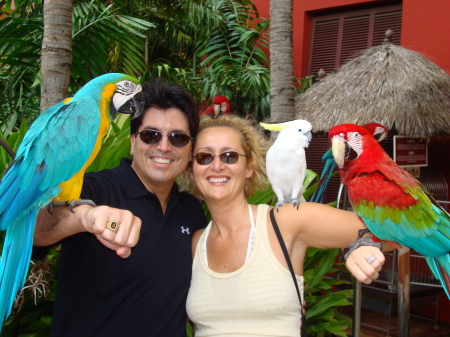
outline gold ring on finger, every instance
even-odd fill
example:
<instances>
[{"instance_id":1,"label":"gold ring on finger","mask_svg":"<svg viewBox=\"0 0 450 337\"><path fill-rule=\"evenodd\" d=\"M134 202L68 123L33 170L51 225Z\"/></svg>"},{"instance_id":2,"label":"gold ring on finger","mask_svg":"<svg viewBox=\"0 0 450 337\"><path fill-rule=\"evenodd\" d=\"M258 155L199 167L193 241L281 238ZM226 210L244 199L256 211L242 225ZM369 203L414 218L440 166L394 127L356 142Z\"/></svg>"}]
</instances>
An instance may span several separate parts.
<instances>
[{"instance_id":1,"label":"gold ring on finger","mask_svg":"<svg viewBox=\"0 0 450 337\"><path fill-rule=\"evenodd\" d=\"M112 231L117 232L119 228L119 223L115 220L111 220L107 221L106 225L106 229L108 229Z\"/></svg>"}]
</instances>

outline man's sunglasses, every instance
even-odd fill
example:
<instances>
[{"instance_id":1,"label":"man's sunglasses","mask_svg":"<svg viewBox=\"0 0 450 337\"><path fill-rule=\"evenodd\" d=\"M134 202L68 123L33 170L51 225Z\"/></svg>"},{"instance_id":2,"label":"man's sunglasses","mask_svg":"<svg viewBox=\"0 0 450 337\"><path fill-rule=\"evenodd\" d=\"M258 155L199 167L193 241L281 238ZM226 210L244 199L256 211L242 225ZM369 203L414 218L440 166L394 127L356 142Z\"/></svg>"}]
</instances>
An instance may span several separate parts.
<instances>
[{"instance_id":1,"label":"man's sunglasses","mask_svg":"<svg viewBox=\"0 0 450 337\"><path fill-rule=\"evenodd\" d=\"M145 130L138 132L135 133L139 135L141 140L145 143L151 145L158 144L162 140L163 134L166 134L171 145L180 148L186 146L193 138L185 134L165 131L149 130Z\"/></svg>"},{"instance_id":2,"label":"man's sunglasses","mask_svg":"<svg viewBox=\"0 0 450 337\"><path fill-rule=\"evenodd\" d=\"M215 156L218 156L223 163L228 164L235 164L238 160L240 156L242 156L246 157L246 155L244 154L239 154L238 152L232 151L228 151L220 154L221 155L216 155L209 153L204 152L200 152L195 155L195 159L198 164L203 165L207 165L212 163L214 159Z\"/></svg>"}]
</instances>

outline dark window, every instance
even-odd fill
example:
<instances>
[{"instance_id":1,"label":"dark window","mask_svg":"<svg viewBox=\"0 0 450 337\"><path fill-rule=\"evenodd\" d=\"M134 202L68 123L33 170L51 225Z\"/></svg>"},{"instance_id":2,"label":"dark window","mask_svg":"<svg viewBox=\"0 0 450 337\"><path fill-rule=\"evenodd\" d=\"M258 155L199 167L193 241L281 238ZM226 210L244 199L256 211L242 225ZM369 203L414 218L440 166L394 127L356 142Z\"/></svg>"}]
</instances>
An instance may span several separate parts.
<instances>
[{"instance_id":1,"label":"dark window","mask_svg":"<svg viewBox=\"0 0 450 337\"><path fill-rule=\"evenodd\" d=\"M401 37L401 18L402 14L401 5L392 5L368 9L348 11L327 15L317 15L312 17L311 38L311 44L309 49L308 70L308 75L316 74L321 68L328 72L332 72L364 50L380 44L384 40L386 30L390 29L394 32L393 37L393 43L400 44ZM307 167L320 175L325 164L320 160L330 146L329 142L325 136L314 135L313 141L306 150ZM339 175L337 174L330 181L324 195L324 203L336 201L340 183ZM392 156L392 138L382 143L383 148Z\"/></svg>"},{"instance_id":2,"label":"dark window","mask_svg":"<svg viewBox=\"0 0 450 337\"><path fill-rule=\"evenodd\" d=\"M394 5L355 11L348 11L330 15L321 15L312 17L311 38L311 44L309 49L308 70L307 68L308 75L316 74L321 68L328 72L333 71L363 50L379 44L384 40L386 30L390 29L394 32L393 39L393 43L400 44L401 34L401 15L402 17L401 5Z\"/></svg>"}]
</instances>

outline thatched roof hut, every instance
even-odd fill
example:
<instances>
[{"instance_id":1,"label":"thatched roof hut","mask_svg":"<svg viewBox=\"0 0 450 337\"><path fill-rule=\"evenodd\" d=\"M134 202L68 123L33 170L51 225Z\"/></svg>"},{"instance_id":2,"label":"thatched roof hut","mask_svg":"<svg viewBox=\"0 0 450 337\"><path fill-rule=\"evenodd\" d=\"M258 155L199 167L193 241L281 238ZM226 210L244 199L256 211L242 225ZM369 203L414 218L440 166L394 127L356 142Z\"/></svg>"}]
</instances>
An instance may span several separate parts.
<instances>
[{"instance_id":1,"label":"thatched roof hut","mask_svg":"<svg viewBox=\"0 0 450 337\"><path fill-rule=\"evenodd\" d=\"M406 49L391 42L392 31L388 30L386 34L387 38L382 44L363 51L360 55L352 59L334 72L327 75L315 83L312 87L296 97L296 118L306 119L312 123L314 132L321 131L327 132L332 126L345 123L363 124L371 122L381 123L396 133L412 137L423 138L444 134L450 134L450 76L443 70L419 53Z\"/></svg>"}]
</instances>

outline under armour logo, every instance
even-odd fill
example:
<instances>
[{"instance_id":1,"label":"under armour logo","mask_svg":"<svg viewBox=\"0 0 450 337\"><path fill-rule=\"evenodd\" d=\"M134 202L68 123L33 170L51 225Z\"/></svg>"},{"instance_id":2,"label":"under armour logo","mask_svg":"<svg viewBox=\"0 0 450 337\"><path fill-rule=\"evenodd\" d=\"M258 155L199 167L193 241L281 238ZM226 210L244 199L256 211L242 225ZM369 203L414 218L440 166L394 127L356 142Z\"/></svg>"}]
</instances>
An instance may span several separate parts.
<instances>
[{"instance_id":1,"label":"under armour logo","mask_svg":"<svg viewBox=\"0 0 450 337\"><path fill-rule=\"evenodd\" d=\"M189 227L183 228L185 227L181 226L181 232L186 234L190 234Z\"/></svg>"}]
</instances>

